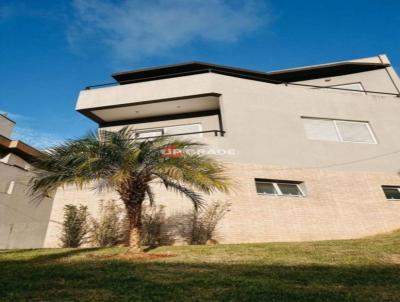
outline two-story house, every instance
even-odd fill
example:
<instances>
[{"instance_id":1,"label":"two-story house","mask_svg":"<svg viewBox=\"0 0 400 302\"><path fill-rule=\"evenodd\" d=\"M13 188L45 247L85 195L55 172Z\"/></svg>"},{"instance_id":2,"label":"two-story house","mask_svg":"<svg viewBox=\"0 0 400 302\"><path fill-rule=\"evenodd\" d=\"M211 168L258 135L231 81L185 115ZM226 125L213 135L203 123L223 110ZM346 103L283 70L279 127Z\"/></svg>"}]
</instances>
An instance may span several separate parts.
<instances>
[{"instance_id":1,"label":"two-story house","mask_svg":"<svg viewBox=\"0 0 400 302\"><path fill-rule=\"evenodd\" d=\"M218 241L225 243L337 239L361 237L400 228L400 83L399 79L385 54L376 57L270 72L263 72L198 62L194 62L116 73L112 75L116 82L109 85L90 86L81 91L75 109L97 123L99 128L113 130L126 126L132 127L133 135L139 139L162 135L177 135L207 144L207 152L219 157L228 164L230 172L236 184L233 192L228 195L209 196L209 200L229 200L232 208L218 227ZM55 198L51 219L60 221L65 203L87 203L94 212L99 199L116 198L112 192L104 196L88 190L82 191L69 188L58 192ZM160 191L157 196L158 203L166 204L169 215L192 205L181 197ZM54 247L58 232L51 231L45 244Z\"/></svg>"}]
</instances>

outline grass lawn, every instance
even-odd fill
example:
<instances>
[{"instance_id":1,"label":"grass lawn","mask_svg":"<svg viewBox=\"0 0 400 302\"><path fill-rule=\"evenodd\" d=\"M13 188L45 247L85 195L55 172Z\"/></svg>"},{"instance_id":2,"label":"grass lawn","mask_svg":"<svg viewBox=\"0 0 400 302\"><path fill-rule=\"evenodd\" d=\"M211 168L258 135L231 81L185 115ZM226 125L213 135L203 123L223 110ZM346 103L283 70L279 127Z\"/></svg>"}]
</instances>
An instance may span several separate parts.
<instances>
[{"instance_id":1,"label":"grass lawn","mask_svg":"<svg viewBox=\"0 0 400 302\"><path fill-rule=\"evenodd\" d=\"M203 246L161 247L150 251L151 254L169 254L174 257L161 258L152 260L130 260L107 258L107 256L123 252L125 248L81 249L48 249L0 251L0 301L212 301L400 301L400 231L394 233L358 240L329 241L296 243L279 243Z\"/></svg>"}]
</instances>

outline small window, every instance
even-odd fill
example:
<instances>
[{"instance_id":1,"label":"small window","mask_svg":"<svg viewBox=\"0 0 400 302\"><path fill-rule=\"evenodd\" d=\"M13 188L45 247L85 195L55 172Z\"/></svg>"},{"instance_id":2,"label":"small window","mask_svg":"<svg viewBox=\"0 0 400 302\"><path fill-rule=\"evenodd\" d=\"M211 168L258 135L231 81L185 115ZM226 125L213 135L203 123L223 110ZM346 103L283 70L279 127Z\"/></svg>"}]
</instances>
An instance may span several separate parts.
<instances>
[{"instance_id":1,"label":"small window","mask_svg":"<svg viewBox=\"0 0 400 302\"><path fill-rule=\"evenodd\" d=\"M148 129L150 130L136 131L135 133L135 137L138 138L149 138L161 136L163 135L163 129Z\"/></svg>"},{"instance_id":2,"label":"small window","mask_svg":"<svg viewBox=\"0 0 400 302\"><path fill-rule=\"evenodd\" d=\"M382 186L382 188L386 197L386 199L391 200L400 200L400 186Z\"/></svg>"},{"instance_id":3,"label":"small window","mask_svg":"<svg viewBox=\"0 0 400 302\"><path fill-rule=\"evenodd\" d=\"M375 144L377 143L371 128L368 122L356 121L315 118L302 117L303 123L307 138L311 140L319 140L328 141L345 142L362 143Z\"/></svg>"},{"instance_id":4,"label":"small window","mask_svg":"<svg viewBox=\"0 0 400 302\"><path fill-rule=\"evenodd\" d=\"M260 194L277 195L278 193L273 183L268 182L264 181L256 181L256 183L257 193Z\"/></svg>"},{"instance_id":5,"label":"small window","mask_svg":"<svg viewBox=\"0 0 400 302\"><path fill-rule=\"evenodd\" d=\"M298 197L301 196L305 196L304 191L302 188L303 184L302 182L295 181L279 180L257 179L255 179L257 194L262 195L286 196L294 196Z\"/></svg>"}]
</instances>

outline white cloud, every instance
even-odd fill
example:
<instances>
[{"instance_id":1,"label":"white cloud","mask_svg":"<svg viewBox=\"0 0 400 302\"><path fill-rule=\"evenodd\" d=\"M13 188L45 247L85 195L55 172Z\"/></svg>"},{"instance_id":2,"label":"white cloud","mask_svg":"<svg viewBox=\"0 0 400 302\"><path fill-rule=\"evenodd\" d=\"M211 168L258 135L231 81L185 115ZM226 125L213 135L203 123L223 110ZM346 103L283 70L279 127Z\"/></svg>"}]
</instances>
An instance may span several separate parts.
<instances>
[{"instance_id":1,"label":"white cloud","mask_svg":"<svg viewBox=\"0 0 400 302\"><path fill-rule=\"evenodd\" d=\"M17 120L20 122L21 121L30 121L33 119L31 118L20 114L12 113L6 113L8 112L4 113L7 117L14 121L18 121Z\"/></svg>"},{"instance_id":2,"label":"white cloud","mask_svg":"<svg viewBox=\"0 0 400 302\"><path fill-rule=\"evenodd\" d=\"M83 51L100 45L105 50L109 50L114 58L122 60L128 59L133 60L148 56L159 56L185 45L194 40L226 42L235 42L243 36L252 32L269 20L263 2L258 0L159 0L155 1L127 0L120 1L100 0L74 0L73 5L75 16L68 31L68 39L72 47Z\"/></svg>"},{"instance_id":3,"label":"white cloud","mask_svg":"<svg viewBox=\"0 0 400 302\"><path fill-rule=\"evenodd\" d=\"M20 127L17 125L14 130L12 135L12 139L16 140L20 140L27 144L39 149L44 149L58 144L63 141L61 138L54 134L36 130L31 128L25 127Z\"/></svg>"}]
</instances>

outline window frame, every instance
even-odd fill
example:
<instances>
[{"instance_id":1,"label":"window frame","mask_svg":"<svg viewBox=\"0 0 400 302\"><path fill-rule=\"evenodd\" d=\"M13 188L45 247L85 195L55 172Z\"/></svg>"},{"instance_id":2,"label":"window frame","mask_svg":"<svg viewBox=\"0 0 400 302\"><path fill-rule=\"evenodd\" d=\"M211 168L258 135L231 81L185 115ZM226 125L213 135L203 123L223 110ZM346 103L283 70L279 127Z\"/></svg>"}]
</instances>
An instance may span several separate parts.
<instances>
[{"instance_id":1,"label":"window frame","mask_svg":"<svg viewBox=\"0 0 400 302\"><path fill-rule=\"evenodd\" d=\"M172 136L177 135L175 136L185 135L185 133L179 134L167 134L168 128L180 127L187 126L198 125L200 131L199 131L195 133L199 136L196 138L202 138L203 136L203 127L202 123L192 123L188 124L179 124L175 125L161 126L153 128L137 129L138 130L133 129L133 133L135 137L141 139L140 134L155 132L159 132L162 134L161 135L149 137L152 138L166 136ZM144 140L147 137L143 137Z\"/></svg>"},{"instance_id":2,"label":"window frame","mask_svg":"<svg viewBox=\"0 0 400 302\"><path fill-rule=\"evenodd\" d=\"M323 140L311 139L307 137L307 133L305 131L306 137L309 140L317 141L332 142L347 143L362 144L366 144L373 145L378 144L378 141L369 121L365 121L347 120L343 119L325 118L311 117L305 116L301 116L301 119L305 120L306 119L324 120L332 122L338 138L338 141L328 140ZM360 123L365 125L368 131L371 136L373 142L360 142L350 141L344 140L339 128L337 124L337 122L357 123L359 124ZM304 127L304 121L303 123L303 129Z\"/></svg>"},{"instance_id":3,"label":"window frame","mask_svg":"<svg viewBox=\"0 0 400 302\"><path fill-rule=\"evenodd\" d=\"M143 134L155 132L159 132L162 134L159 136L163 136L165 131L164 132L164 128L147 128L149 129L145 129L134 131L135 138L144 139L147 137L140 137L141 134ZM150 136L153 137L158 137L156 136Z\"/></svg>"},{"instance_id":4,"label":"window frame","mask_svg":"<svg viewBox=\"0 0 400 302\"><path fill-rule=\"evenodd\" d=\"M376 137L371 127L369 122L365 121L344 120L339 119L332 119L336 131L340 140L339 142L349 143L364 144L378 144ZM350 141L344 140L339 128L337 124L337 122L357 123L361 123L365 125L368 131L371 136L373 142L360 142Z\"/></svg>"},{"instance_id":5,"label":"window frame","mask_svg":"<svg viewBox=\"0 0 400 302\"><path fill-rule=\"evenodd\" d=\"M275 180L265 179L255 178L256 193L260 196L272 196L293 197L306 197L305 191L302 187L301 185L305 183L298 181L293 181ZM265 193L261 193L257 191L257 183L265 183L272 184L272 185L277 193L275 194ZM283 194L281 189L279 186L280 184L285 185L294 185L300 193L299 195Z\"/></svg>"},{"instance_id":6,"label":"window frame","mask_svg":"<svg viewBox=\"0 0 400 302\"><path fill-rule=\"evenodd\" d=\"M385 191L386 187L388 189L397 189L400 195L400 186L383 185L381 187L386 199L386 200L391 201L400 201L400 198L387 198Z\"/></svg>"}]
</instances>

